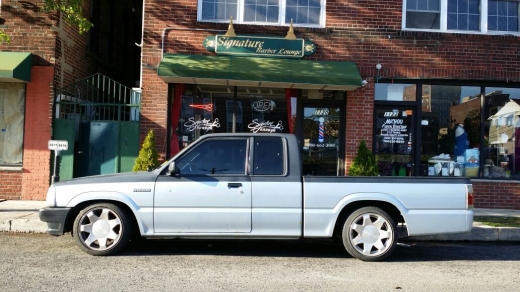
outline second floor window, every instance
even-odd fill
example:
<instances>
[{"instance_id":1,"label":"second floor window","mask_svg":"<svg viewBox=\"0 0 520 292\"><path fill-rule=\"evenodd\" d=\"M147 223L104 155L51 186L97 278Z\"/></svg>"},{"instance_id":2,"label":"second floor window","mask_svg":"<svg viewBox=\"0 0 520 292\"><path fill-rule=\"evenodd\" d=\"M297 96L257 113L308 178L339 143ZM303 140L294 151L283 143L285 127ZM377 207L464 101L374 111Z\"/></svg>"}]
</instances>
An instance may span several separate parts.
<instances>
[{"instance_id":1,"label":"second floor window","mask_svg":"<svg viewBox=\"0 0 520 292\"><path fill-rule=\"evenodd\" d=\"M491 34L520 34L519 26L519 0L405 0L403 3L403 29L439 31L444 32L465 32Z\"/></svg>"},{"instance_id":2,"label":"second floor window","mask_svg":"<svg viewBox=\"0 0 520 292\"><path fill-rule=\"evenodd\" d=\"M325 9L324 0L199 0L198 9L198 20L212 22L229 22L230 17L233 17L234 23L273 25L288 25L293 20L294 25L298 26L321 27L325 27Z\"/></svg>"}]
</instances>

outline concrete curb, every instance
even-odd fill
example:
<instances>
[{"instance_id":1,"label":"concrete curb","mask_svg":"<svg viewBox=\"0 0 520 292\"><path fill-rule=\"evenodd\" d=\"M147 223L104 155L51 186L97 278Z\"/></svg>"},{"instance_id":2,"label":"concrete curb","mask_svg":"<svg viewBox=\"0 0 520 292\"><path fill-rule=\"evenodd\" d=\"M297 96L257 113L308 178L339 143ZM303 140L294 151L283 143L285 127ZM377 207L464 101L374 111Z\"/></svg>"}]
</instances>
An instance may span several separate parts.
<instances>
[{"instance_id":1,"label":"concrete curb","mask_svg":"<svg viewBox=\"0 0 520 292\"><path fill-rule=\"evenodd\" d=\"M481 226L477 227L473 227L470 233L456 234L437 235L425 236L415 236L407 238L407 240L418 241L520 241L520 228L504 227L486 227Z\"/></svg>"}]
</instances>

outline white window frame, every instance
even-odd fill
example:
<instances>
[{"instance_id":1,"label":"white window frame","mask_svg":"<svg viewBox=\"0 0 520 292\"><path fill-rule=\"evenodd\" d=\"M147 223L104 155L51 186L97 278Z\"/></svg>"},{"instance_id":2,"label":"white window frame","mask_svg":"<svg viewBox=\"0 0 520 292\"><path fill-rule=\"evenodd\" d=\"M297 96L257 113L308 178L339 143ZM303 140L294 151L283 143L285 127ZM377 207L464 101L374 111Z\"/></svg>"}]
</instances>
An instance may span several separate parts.
<instances>
[{"instance_id":1,"label":"white window frame","mask_svg":"<svg viewBox=\"0 0 520 292\"><path fill-rule=\"evenodd\" d=\"M290 20L288 21L289 23L285 23L286 0L279 0L279 14L277 23L273 22L249 22L243 20L244 14L244 0L237 0L238 4L237 9L238 18L233 17L233 23L236 24L261 25L278 26L290 26ZM321 7L319 20L319 24L309 24L293 23L293 26L298 27L325 28L326 19L326 0L320 0L320 5ZM229 19L225 20L202 20L202 4L203 0L198 0L197 9L197 21L201 22L222 23L229 23Z\"/></svg>"},{"instance_id":2,"label":"white window frame","mask_svg":"<svg viewBox=\"0 0 520 292\"><path fill-rule=\"evenodd\" d=\"M475 34L504 35L520 35L520 28L518 32L506 31L488 31L488 0L480 0L480 31L462 30L448 30L447 27L448 0L439 0L440 4L440 29L428 29L406 28L406 0L403 0L402 13L402 31L422 31L439 32L452 33ZM511 1L518 1L516 0L508 0Z\"/></svg>"}]
</instances>

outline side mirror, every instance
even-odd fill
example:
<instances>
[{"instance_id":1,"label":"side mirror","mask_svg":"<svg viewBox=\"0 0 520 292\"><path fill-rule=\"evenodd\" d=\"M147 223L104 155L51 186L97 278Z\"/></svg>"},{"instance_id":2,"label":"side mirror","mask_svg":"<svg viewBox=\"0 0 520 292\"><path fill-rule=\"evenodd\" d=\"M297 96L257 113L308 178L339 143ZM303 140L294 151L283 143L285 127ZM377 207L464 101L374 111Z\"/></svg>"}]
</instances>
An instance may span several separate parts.
<instances>
[{"instance_id":1,"label":"side mirror","mask_svg":"<svg viewBox=\"0 0 520 292\"><path fill-rule=\"evenodd\" d=\"M171 176L175 176L176 172L176 169L175 162L171 162L168 167L168 175Z\"/></svg>"}]
</instances>

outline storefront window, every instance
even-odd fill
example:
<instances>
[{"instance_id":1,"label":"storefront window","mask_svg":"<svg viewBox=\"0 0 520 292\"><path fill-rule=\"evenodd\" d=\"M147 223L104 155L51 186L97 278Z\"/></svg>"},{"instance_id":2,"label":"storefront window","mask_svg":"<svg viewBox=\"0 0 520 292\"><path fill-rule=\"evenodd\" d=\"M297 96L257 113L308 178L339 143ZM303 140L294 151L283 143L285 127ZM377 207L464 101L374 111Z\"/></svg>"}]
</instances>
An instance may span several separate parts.
<instances>
[{"instance_id":1,"label":"storefront window","mask_svg":"<svg viewBox=\"0 0 520 292\"><path fill-rule=\"evenodd\" d=\"M480 165L479 160L480 134L480 87L437 85L431 85L423 84L422 106L421 133L421 171L423 175L446 176L462 176L475 177L479 176Z\"/></svg>"},{"instance_id":2,"label":"storefront window","mask_svg":"<svg viewBox=\"0 0 520 292\"><path fill-rule=\"evenodd\" d=\"M25 84L21 83L0 83L0 165L19 165L22 163L24 124L25 94Z\"/></svg>"},{"instance_id":3,"label":"storefront window","mask_svg":"<svg viewBox=\"0 0 520 292\"><path fill-rule=\"evenodd\" d=\"M374 136L374 142L375 146L374 151L381 176L411 176L412 172L413 154L415 150L413 131L415 118L416 114L413 108L402 106L377 106L375 112L375 126L376 132Z\"/></svg>"},{"instance_id":4,"label":"storefront window","mask_svg":"<svg viewBox=\"0 0 520 292\"><path fill-rule=\"evenodd\" d=\"M182 97L179 122L177 128L177 134L181 145L180 150L204 134L211 133L287 133L292 132L296 110L295 101L297 96L286 96L285 89L275 88L256 88L195 85L186 85Z\"/></svg>"},{"instance_id":5,"label":"storefront window","mask_svg":"<svg viewBox=\"0 0 520 292\"><path fill-rule=\"evenodd\" d=\"M484 114L484 135L483 160L484 164L483 177L498 178L520 177L520 89L514 88L509 88L485 87Z\"/></svg>"},{"instance_id":6,"label":"storefront window","mask_svg":"<svg viewBox=\"0 0 520 292\"><path fill-rule=\"evenodd\" d=\"M403 84L375 83L375 100L388 101L416 101L416 91L417 85L413 84Z\"/></svg>"}]
</instances>

